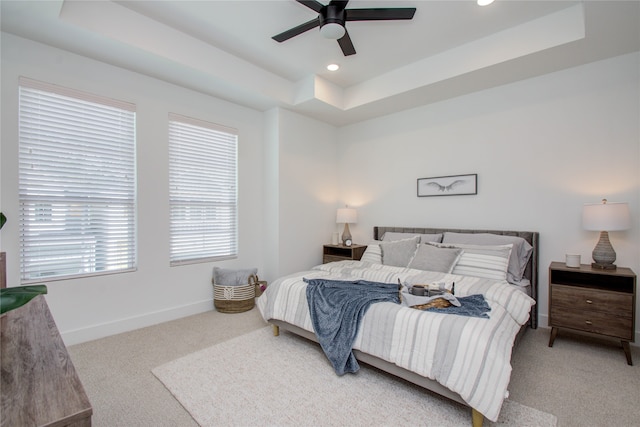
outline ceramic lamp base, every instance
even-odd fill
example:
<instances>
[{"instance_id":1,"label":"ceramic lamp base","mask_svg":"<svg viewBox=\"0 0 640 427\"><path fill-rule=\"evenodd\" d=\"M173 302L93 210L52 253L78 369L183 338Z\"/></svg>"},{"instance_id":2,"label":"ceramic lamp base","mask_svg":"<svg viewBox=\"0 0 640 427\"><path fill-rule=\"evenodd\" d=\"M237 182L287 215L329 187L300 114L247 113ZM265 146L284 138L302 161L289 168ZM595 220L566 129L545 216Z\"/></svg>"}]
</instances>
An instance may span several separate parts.
<instances>
[{"instance_id":1,"label":"ceramic lamp base","mask_svg":"<svg viewBox=\"0 0 640 427\"><path fill-rule=\"evenodd\" d=\"M596 269L609 270L617 269L614 263L616 259L616 254L610 242L607 231L601 231L599 240L592 253L592 257L594 261L592 264L592 268Z\"/></svg>"},{"instance_id":2,"label":"ceramic lamp base","mask_svg":"<svg viewBox=\"0 0 640 427\"><path fill-rule=\"evenodd\" d=\"M346 245L346 241L348 240L352 240L352 237L350 232L348 223L345 223L344 230L342 234L342 241L343 245Z\"/></svg>"}]
</instances>

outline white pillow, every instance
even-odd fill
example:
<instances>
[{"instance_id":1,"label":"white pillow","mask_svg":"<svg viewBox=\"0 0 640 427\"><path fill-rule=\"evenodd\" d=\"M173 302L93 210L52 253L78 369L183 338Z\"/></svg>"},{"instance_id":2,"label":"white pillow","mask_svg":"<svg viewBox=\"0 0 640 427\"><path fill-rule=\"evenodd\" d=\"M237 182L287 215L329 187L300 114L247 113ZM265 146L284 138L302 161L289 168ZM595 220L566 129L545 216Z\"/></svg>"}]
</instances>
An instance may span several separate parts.
<instances>
[{"instance_id":1,"label":"white pillow","mask_svg":"<svg viewBox=\"0 0 640 427\"><path fill-rule=\"evenodd\" d=\"M369 243L360 261L363 261L376 264L382 264L382 255L381 250L379 245L380 241L375 240Z\"/></svg>"},{"instance_id":2,"label":"white pillow","mask_svg":"<svg viewBox=\"0 0 640 427\"><path fill-rule=\"evenodd\" d=\"M533 250L533 248L527 241L520 237L507 235L499 235L488 233L467 233L445 232L441 243L457 245L460 244L483 245L498 245L513 244L512 253L509 262L509 267L507 273L507 278L510 283L517 283L522 279L528 262Z\"/></svg>"},{"instance_id":3,"label":"white pillow","mask_svg":"<svg viewBox=\"0 0 640 427\"><path fill-rule=\"evenodd\" d=\"M450 248L458 248L464 250L453 269L452 274L478 277L499 280L506 280L509 263L509 258L514 244L490 246L457 244L431 244L439 247Z\"/></svg>"}]
</instances>

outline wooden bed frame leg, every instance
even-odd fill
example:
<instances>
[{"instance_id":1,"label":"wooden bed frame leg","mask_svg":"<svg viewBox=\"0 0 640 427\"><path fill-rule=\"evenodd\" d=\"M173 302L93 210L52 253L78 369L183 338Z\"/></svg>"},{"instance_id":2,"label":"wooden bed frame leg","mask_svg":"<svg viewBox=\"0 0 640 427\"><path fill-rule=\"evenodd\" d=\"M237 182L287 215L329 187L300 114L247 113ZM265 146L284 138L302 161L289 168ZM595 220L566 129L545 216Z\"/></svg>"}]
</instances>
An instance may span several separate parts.
<instances>
[{"instance_id":1,"label":"wooden bed frame leg","mask_svg":"<svg viewBox=\"0 0 640 427\"><path fill-rule=\"evenodd\" d=\"M279 336L279 326L275 325L271 325L273 326L273 335L275 336Z\"/></svg>"},{"instance_id":2,"label":"wooden bed frame leg","mask_svg":"<svg viewBox=\"0 0 640 427\"><path fill-rule=\"evenodd\" d=\"M484 416L479 412L475 409L472 408L472 426L475 427L482 427L483 425Z\"/></svg>"}]
</instances>

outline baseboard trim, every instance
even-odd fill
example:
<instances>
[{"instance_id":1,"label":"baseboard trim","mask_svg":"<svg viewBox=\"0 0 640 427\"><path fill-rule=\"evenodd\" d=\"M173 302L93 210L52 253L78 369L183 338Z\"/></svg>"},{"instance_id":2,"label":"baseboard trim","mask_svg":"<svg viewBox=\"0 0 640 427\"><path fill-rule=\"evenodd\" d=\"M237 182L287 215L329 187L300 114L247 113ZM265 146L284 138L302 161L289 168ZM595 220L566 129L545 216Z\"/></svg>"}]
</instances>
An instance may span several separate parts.
<instances>
[{"instance_id":1,"label":"baseboard trim","mask_svg":"<svg viewBox=\"0 0 640 427\"><path fill-rule=\"evenodd\" d=\"M213 310L213 299L208 299L194 303L140 315L76 329L73 330L61 331L61 335L66 346L68 346L85 342L157 324Z\"/></svg>"}]
</instances>

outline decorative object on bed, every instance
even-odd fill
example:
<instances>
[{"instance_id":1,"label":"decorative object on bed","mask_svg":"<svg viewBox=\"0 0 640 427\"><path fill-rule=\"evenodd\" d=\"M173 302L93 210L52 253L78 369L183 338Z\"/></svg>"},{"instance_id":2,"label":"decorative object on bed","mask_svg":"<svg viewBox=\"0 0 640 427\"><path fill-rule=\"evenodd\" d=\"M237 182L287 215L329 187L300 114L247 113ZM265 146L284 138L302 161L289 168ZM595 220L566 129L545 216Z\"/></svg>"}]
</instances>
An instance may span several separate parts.
<instances>
[{"instance_id":1,"label":"decorative object on bed","mask_svg":"<svg viewBox=\"0 0 640 427\"><path fill-rule=\"evenodd\" d=\"M344 222L344 229L342 235L342 239L343 245L351 246L352 241L352 237L349 228L349 223L353 224L357 223L357 211L352 208L345 207L337 210L336 219L336 223L340 224ZM347 245L347 241L349 241L349 245Z\"/></svg>"},{"instance_id":2,"label":"decorative object on bed","mask_svg":"<svg viewBox=\"0 0 640 427\"><path fill-rule=\"evenodd\" d=\"M478 317L488 319L491 309L482 294L475 294L464 297L456 298L461 305L455 306L450 303L442 305L438 304L432 304L428 303L423 306L413 306L413 308L446 314L453 314L463 316ZM433 301L441 301L443 298L439 298Z\"/></svg>"},{"instance_id":3,"label":"decorative object on bed","mask_svg":"<svg viewBox=\"0 0 640 427\"><path fill-rule=\"evenodd\" d=\"M219 312L226 313L238 313L250 310L255 306L257 268L243 269L230 269L214 267L212 280L214 293L214 306Z\"/></svg>"},{"instance_id":4,"label":"decorative object on bed","mask_svg":"<svg viewBox=\"0 0 640 427\"><path fill-rule=\"evenodd\" d=\"M537 248L538 234L529 232L496 232L500 235L510 235L526 240L533 248L525 269L524 279L530 282L531 297L525 293L522 286L513 286L506 281L408 268L409 259L404 265L396 266L360 261L344 261L319 265L310 270L275 280L256 303L264 319L273 324L276 336L280 327L317 341L308 307L304 280L322 279L341 281L362 280L381 283L403 283L402 303L381 302L371 305L363 317L353 347L353 353L358 361L369 364L471 407L475 425L481 425L484 416L495 422L506 395L511 371L510 358L517 336L525 330L528 322L534 327L535 301L537 294ZM489 307L488 318L415 310L404 297L426 298L405 293L412 285L454 281L457 299L480 294ZM422 234L454 232L475 233L476 230L374 227L374 241L388 231ZM384 245L398 242L380 242L384 259ZM409 243L416 245L419 238L415 237Z\"/></svg>"},{"instance_id":5,"label":"decorative object on bed","mask_svg":"<svg viewBox=\"0 0 640 427\"><path fill-rule=\"evenodd\" d=\"M628 203L608 202L607 199L602 199L602 203L594 204L585 204L583 210L582 216L583 228L587 230L598 231L600 232L599 240L592 253L593 260L592 267L598 269L616 269L615 262L616 258L616 254L610 242L608 234L609 231L616 231L625 230L630 227L630 215Z\"/></svg>"},{"instance_id":6,"label":"decorative object on bed","mask_svg":"<svg viewBox=\"0 0 640 427\"><path fill-rule=\"evenodd\" d=\"M473 195L477 194L477 174L470 174L466 175L440 176L439 177L421 178L417 180L417 193L418 197L442 196L461 195Z\"/></svg>"}]
</instances>

